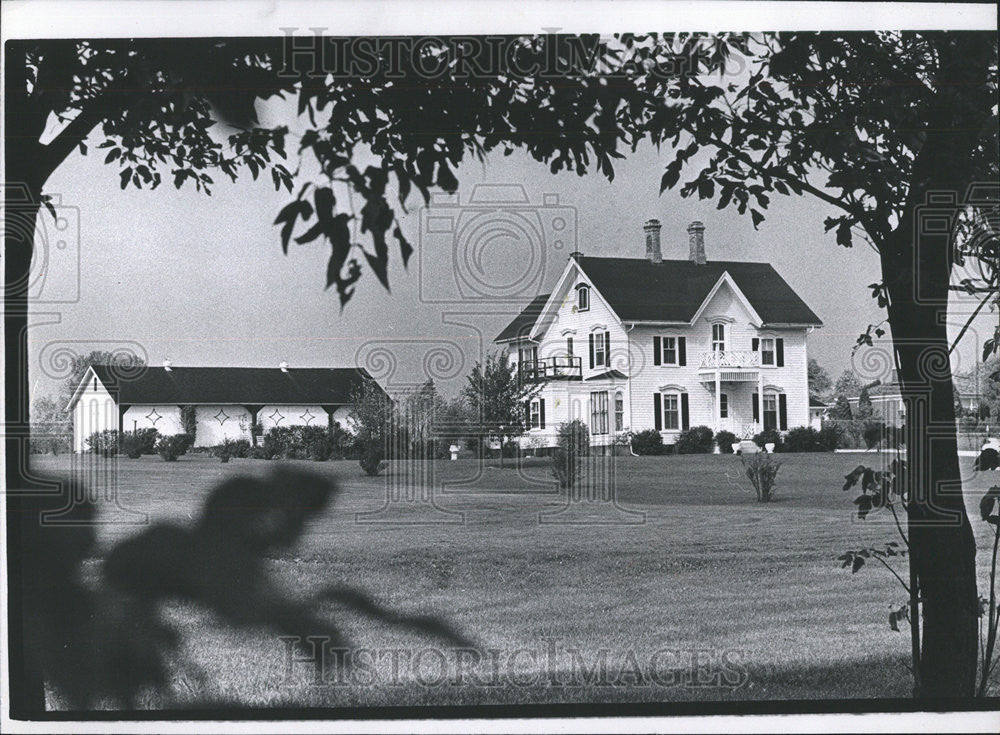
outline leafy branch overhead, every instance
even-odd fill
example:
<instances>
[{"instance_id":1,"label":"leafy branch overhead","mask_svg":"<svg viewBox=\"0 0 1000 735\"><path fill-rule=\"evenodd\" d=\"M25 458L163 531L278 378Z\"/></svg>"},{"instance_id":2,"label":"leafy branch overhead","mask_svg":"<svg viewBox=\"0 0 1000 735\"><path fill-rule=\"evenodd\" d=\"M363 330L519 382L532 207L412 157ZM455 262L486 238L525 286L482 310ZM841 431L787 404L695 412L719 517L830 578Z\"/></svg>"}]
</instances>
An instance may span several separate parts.
<instances>
[{"instance_id":1,"label":"leafy branch overhead","mask_svg":"<svg viewBox=\"0 0 1000 735\"><path fill-rule=\"evenodd\" d=\"M8 51L8 67L15 70L8 99L17 129L9 132L27 143L16 152L30 187L38 196L51 173L73 150L87 156L89 136L96 131L105 163L118 167L121 188L157 188L168 175L178 189L187 184L210 194L218 172L234 181L242 170L256 179L267 172L275 188L293 192L293 180L317 169L316 183L307 183L277 217L284 250L295 233L297 243L327 242L330 248L326 286L336 286L342 305L350 299L365 266L387 287L391 241L405 266L413 250L398 222L414 189L428 202L431 189L457 190L456 168L469 156L482 160L488 152L523 150L554 172L566 169L582 175L591 167L611 179L619 142L632 143L622 122L627 100L638 93L632 85L612 84L618 54L596 36L507 37L500 69L493 48L470 49L447 38L423 40L419 53L406 53L383 39L358 39L339 51L338 62L359 73L328 74L323 63L334 55L323 43L287 54L288 38L13 42ZM286 166L288 126L261 123L286 104L299 129L296 166ZM358 212L332 192L338 184L361 199ZM64 125L50 143L40 142L50 116ZM541 75L537 70L555 64L559 74ZM364 158L375 162L366 168L356 162ZM435 74L428 74L428 61L436 62Z\"/></svg>"}]
</instances>

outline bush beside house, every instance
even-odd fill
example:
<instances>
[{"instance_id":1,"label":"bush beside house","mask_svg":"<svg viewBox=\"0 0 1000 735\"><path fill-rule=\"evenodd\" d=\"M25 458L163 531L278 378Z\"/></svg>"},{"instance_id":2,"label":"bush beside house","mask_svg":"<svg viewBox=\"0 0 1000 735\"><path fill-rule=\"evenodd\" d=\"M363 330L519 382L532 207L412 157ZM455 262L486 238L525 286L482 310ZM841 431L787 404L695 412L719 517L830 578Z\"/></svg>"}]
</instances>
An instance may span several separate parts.
<instances>
[{"instance_id":1,"label":"bush beside house","mask_svg":"<svg viewBox=\"0 0 1000 735\"><path fill-rule=\"evenodd\" d=\"M712 453L714 448L714 434L711 428L707 426L696 426L685 430L679 434L674 446L674 451L678 454L695 454Z\"/></svg>"}]
</instances>

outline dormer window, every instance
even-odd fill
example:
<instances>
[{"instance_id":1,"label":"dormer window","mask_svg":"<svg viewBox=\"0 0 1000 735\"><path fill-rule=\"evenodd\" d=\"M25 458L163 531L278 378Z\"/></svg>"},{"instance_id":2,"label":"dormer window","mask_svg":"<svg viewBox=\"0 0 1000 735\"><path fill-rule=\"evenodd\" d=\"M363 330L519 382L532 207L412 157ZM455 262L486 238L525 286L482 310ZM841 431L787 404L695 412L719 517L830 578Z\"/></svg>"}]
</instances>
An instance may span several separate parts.
<instances>
[{"instance_id":1,"label":"dormer window","mask_svg":"<svg viewBox=\"0 0 1000 735\"><path fill-rule=\"evenodd\" d=\"M721 323L712 324L712 352L725 352L726 348L725 333L725 324Z\"/></svg>"},{"instance_id":2,"label":"dormer window","mask_svg":"<svg viewBox=\"0 0 1000 735\"><path fill-rule=\"evenodd\" d=\"M580 284L576 287L577 293L577 310L581 312L589 310L590 303L589 288L586 284Z\"/></svg>"}]
</instances>

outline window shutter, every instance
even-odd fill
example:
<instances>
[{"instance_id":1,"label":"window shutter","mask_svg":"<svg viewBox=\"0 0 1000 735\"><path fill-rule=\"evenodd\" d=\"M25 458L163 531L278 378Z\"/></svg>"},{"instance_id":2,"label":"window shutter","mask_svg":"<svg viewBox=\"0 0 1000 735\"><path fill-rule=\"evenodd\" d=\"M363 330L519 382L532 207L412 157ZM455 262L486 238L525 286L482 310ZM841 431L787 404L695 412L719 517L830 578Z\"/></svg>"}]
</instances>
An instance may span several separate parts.
<instances>
[{"instance_id":1,"label":"window shutter","mask_svg":"<svg viewBox=\"0 0 1000 735\"><path fill-rule=\"evenodd\" d=\"M545 429L545 399L539 399L540 429Z\"/></svg>"},{"instance_id":2,"label":"window shutter","mask_svg":"<svg viewBox=\"0 0 1000 735\"><path fill-rule=\"evenodd\" d=\"M655 367L661 365L662 349L662 340L660 336L653 336L653 363Z\"/></svg>"},{"instance_id":3,"label":"window shutter","mask_svg":"<svg viewBox=\"0 0 1000 735\"><path fill-rule=\"evenodd\" d=\"M663 420L661 405L661 397L660 393L653 393L654 421L655 430L658 431L662 430L662 418Z\"/></svg>"},{"instance_id":4,"label":"window shutter","mask_svg":"<svg viewBox=\"0 0 1000 735\"><path fill-rule=\"evenodd\" d=\"M682 419L681 428L685 430L689 429L689 412L688 395L686 392L680 394Z\"/></svg>"},{"instance_id":5,"label":"window shutter","mask_svg":"<svg viewBox=\"0 0 1000 735\"><path fill-rule=\"evenodd\" d=\"M590 368L593 369L595 365L595 336L593 332L589 336L589 346L590 364Z\"/></svg>"},{"instance_id":6,"label":"window shutter","mask_svg":"<svg viewBox=\"0 0 1000 735\"><path fill-rule=\"evenodd\" d=\"M611 366L610 353L610 332L606 331L604 334L605 354L605 360L604 364L607 368Z\"/></svg>"},{"instance_id":7,"label":"window shutter","mask_svg":"<svg viewBox=\"0 0 1000 735\"><path fill-rule=\"evenodd\" d=\"M760 342L759 338L752 338L752 351L755 352L759 352Z\"/></svg>"},{"instance_id":8,"label":"window shutter","mask_svg":"<svg viewBox=\"0 0 1000 735\"><path fill-rule=\"evenodd\" d=\"M784 367L784 356L783 339L779 338L775 340L776 346L776 363L777 367Z\"/></svg>"},{"instance_id":9,"label":"window shutter","mask_svg":"<svg viewBox=\"0 0 1000 735\"><path fill-rule=\"evenodd\" d=\"M753 421L756 423L760 422L760 418L759 393L755 392L752 396L752 409Z\"/></svg>"},{"instance_id":10,"label":"window shutter","mask_svg":"<svg viewBox=\"0 0 1000 735\"><path fill-rule=\"evenodd\" d=\"M529 429L531 428L530 411L530 400L524 402L524 406L525 426Z\"/></svg>"},{"instance_id":11,"label":"window shutter","mask_svg":"<svg viewBox=\"0 0 1000 735\"><path fill-rule=\"evenodd\" d=\"M778 395L779 419L779 428L783 431L787 430L787 406L786 395L782 393Z\"/></svg>"},{"instance_id":12,"label":"window shutter","mask_svg":"<svg viewBox=\"0 0 1000 735\"><path fill-rule=\"evenodd\" d=\"M677 340L677 358L679 366L686 366L686 337L681 336Z\"/></svg>"}]
</instances>

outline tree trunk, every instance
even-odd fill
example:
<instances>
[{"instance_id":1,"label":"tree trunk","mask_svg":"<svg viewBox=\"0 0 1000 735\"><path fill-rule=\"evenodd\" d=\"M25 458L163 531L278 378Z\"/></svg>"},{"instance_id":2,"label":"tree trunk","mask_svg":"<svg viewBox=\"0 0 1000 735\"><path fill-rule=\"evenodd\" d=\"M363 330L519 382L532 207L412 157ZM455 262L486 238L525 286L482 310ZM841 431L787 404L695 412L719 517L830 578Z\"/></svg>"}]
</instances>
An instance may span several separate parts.
<instances>
[{"instance_id":1,"label":"tree trunk","mask_svg":"<svg viewBox=\"0 0 1000 735\"><path fill-rule=\"evenodd\" d=\"M38 537L27 524L39 524L37 508L38 490L52 492L52 487L33 477L27 464L30 451L28 329L28 300L30 271L36 227L41 205L42 187L54 168L38 141L46 120L26 103L27 46L24 42L10 41L5 44L5 87L7 91L5 112L4 251L5 263L3 336L6 365L4 394L6 503L7 507L7 567L11 716L23 718L43 713L45 709L43 678L31 642L34 633L30 625L37 622L23 603L31 592L27 586L33 582L26 573L25 560L31 557L32 550L25 548L25 539Z\"/></svg>"},{"instance_id":2,"label":"tree trunk","mask_svg":"<svg viewBox=\"0 0 1000 735\"><path fill-rule=\"evenodd\" d=\"M922 601L923 627L916 695L924 698L973 697L977 665L978 619L974 536L965 509L958 459L952 381L946 325L940 317L946 311L950 270L947 238L915 243L912 220L901 225L893 236L894 245L883 249L882 264L890 299L889 314L897 369L906 410L906 431L908 458L905 486L909 494L908 517L911 563L915 569Z\"/></svg>"},{"instance_id":3,"label":"tree trunk","mask_svg":"<svg viewBox=\"0 0 1000 735\"><path fill-rule=\"evenodd\" d=\"M24 573L23 524L40 522L37 517L29 517L30 493L39 489L30 479L28 464L30 437L27 327L28 323L28 282L35 225L39 209L37 192L16 185L17 175L9 166L12 157L7 155L8 182L5 187L5 277L4 346L6 359L5 394L5 468L7 516L7 566L10 669L11 716L24 717L44 712L44 690L42 676L27 645L26 619L29 615L22 603L26 596L26 578Z\"/></svg>"}]
</instances>

